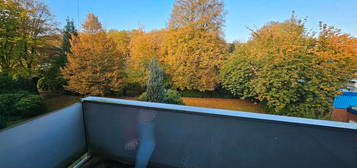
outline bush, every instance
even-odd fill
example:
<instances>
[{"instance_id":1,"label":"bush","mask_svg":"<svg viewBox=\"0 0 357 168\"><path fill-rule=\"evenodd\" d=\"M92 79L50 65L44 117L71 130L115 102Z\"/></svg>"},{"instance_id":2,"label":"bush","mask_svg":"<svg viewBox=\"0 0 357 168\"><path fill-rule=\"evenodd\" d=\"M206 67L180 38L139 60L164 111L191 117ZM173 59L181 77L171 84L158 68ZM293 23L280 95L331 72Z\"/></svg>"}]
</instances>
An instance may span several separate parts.
<instances>
[{"instance_id":1,"label":"bush","mask_svg":"<svg viewBox=\"0 0 357 168\"><path fill-rule=\"evenodd\" d=\"M31 117L39 114L43 113L45 109L44 108L44 102L42 97L37 95L29 95L22 97L15 105L16 111L18 111L23 118Z\"/></svg>"},{"instance_id":2,"label":"bush","mask_svg":"<svg viewBox=\"0 0 357 168\"><path fill-rule=\"evenodd\" d=\"M27 91L31 93L37 93L37 91L36 87L31 79L17 78L19 79L13 79L6 74L4 73L0 73L0 94L7 93L12 93L20 91Z\"/></svg>"},{"instance_id":3,"label":"bush","mask_svg":"<svg viewBox=\"0 0 357 168\"><path fill-rule=\"evenodd\" d=\"M64 90L63 86L66 84L66 80L64 80L61 76L57 76L53 78L49 78L45 76L45 77L40 78L37 84L37 88L38 88L43 91L62 91Z\"/></svg>"},{"instance_id":4,"label":"bush","mask_svg":"<svg viewBox=\"0 0 357 168\"><path fill-rule=\"evenodd\" d=\"M5 94L0 94L0 127L6 125L7 122L12 121L18 120L34 116L40 114L41 114L45 111L43 99L41 96L32 94L28 92L22 91L18 92Z\"/></svg>"},{"instance_id":5,"label":"bush","mask_svg":"<svg viewBox=\"0 0 357 168\"><path fill-rule=\"evenodd\" d=\"M129 83L125 85L123 91L124 89L124 96L132 97L139 96L141 92L142 93L144 90L145 92L145 88L138 83Z\"/></svg>"},{"instance_id":6,"label":"bush","mask_svg":"<svg viewBox=\"0 0 357 168\"><path fill-rule=\"evenodd\" d=\"M166 103L171 104L178 104L182 105L184 104L183 100L182 100L180 95L178 91L169 89L170 90L166 90Z\"/></svg>"},{"instance_id":7,"label":"bush","mask_svg":"<svg viewBox=\"0 0 357 168\"><path fill-rule=\"evenodd\" d=\"M165 102L163 103L171 104L175 104L184 105L184 103L178 91L169 89L165 91ZM138 100L143 101L147 101L147 93L146 92L142 93L139 97Z\"/></svg>"},{"instance_id":8,"label":"bush","mask_svg":"<svg viewBox=\"0 0 357 168\"><path fill-rule=\"evenodd\" d=\"M138 98L139 101L147 101L147 92L143 92Z\"/></svg>"}]
</instances>

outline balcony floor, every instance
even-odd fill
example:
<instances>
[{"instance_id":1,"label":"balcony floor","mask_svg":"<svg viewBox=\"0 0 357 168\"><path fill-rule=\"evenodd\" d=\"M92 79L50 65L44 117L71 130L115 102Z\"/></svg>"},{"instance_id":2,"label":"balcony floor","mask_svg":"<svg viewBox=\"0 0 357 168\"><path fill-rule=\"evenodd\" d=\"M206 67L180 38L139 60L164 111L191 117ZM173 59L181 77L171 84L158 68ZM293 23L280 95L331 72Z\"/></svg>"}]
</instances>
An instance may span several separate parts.
<instances>
[{"instance_id":1,"label":"balcony floor","mask_svg":"<svg viewBox=\"0 0 357 168\"><path fill-rule=\"evenodd\" d=\"M90 160L85 163L82 167L83 168L135 168L135 166L133 165L123 163L108 159L100 158L91 158Z\"/></svg>"}]
</instances>

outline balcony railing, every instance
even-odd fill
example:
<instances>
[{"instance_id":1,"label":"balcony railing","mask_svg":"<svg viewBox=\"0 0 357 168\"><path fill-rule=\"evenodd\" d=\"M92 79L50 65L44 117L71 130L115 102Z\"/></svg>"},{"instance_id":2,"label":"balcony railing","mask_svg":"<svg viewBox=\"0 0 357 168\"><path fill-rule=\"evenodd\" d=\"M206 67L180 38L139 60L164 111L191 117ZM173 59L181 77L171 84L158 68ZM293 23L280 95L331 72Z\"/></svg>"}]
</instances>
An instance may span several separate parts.
<instances>
[{"instance_id":1,"label":"balcony railing","mask_svg":"<svg viewBox=\"0 0 357 168\"><path fill-rule=\"evenodd\" d=\"M357 167L357 124L299 118L233 111L193 107L94 97L82 98L82 102L7 129L0 131L0 168L53 167L66 167L86 153L93 158L103 158L127 164L133 164L141 161L150 160L150 165L156 167L202 167L207 168L226 167L287 167L291 168L312 167L322 167L326 168L339 167Z\"/></svg>"}]
</instances>

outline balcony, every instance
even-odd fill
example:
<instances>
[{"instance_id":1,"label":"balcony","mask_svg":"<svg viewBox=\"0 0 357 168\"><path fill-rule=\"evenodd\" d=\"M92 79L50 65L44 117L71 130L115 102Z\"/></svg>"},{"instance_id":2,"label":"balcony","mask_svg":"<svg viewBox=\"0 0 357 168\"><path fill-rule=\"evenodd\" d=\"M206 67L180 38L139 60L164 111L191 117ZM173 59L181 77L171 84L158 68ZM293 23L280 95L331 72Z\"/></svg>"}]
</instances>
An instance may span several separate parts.
<instances>
[{"instance_id":1,"label":"balcony","mask_svg":"<svg viewBox=\"0 0 357 168\"><path fill-rule=\"evenodd\" d=\"M233 111L144 102L94 97L87 97L78 103L66 108L37 118L4 130L0 131L0 168L23 168L34 167L38 168L57 167L66 167L70 165L74 167L134 167L135 161L144 159L142 153L150 160L149 167L172 167L207 168L266 167L270 168L283 167L295 168L310 167L316 167L333 168L337 167L352 168L357 167L357 124L289 117ZM138 144L130 143L134 140L138 140ZM142 157L136 160L137 156Z\"/></svg>"}]
</instances>

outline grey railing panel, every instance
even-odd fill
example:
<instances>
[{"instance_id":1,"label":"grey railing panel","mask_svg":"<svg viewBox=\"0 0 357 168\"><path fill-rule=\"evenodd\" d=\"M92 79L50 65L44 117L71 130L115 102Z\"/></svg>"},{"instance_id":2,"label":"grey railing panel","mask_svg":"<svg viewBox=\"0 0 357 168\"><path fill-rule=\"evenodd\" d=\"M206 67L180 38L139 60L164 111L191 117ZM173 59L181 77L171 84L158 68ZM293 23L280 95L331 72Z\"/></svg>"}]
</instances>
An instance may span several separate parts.
<instances>
[{"instance_id":1,"label":"grey railing panel","mask_svg":"<svg viewBox=\"0 0 357 168\"><path fill-rule=\"evenodd\" d=\"M357 126L345 123L267 115L222 110L191 107L121 100L97 98L84 98L85 114L85 121L89 151L94 154L101 154L116 158L127 158L135 160L137 150L129 150L124 147L131 139L140 137L140 124L143 120L144 115L154 127L154 151L151 157L151 163L176 167L203 167L207 168L226 167L288 167L292 168L311 167L322 167L326 168L339 167L355 167L357 163Z\"/></svg>"},{"instance_id":2,"label":"grey railing panel","mask_svg":"<svg viewBox=\"0 0 357 168\"><path fill-rule=\"evenodd\" d=\"M85 140L82 107L81 103L76 104L63 109L26 122L17 126L0 131L0 168L40 168L63 167L73 162L86 152L86 144Z\"/></svg>"}]
</instances>

